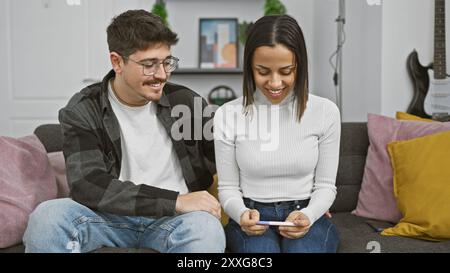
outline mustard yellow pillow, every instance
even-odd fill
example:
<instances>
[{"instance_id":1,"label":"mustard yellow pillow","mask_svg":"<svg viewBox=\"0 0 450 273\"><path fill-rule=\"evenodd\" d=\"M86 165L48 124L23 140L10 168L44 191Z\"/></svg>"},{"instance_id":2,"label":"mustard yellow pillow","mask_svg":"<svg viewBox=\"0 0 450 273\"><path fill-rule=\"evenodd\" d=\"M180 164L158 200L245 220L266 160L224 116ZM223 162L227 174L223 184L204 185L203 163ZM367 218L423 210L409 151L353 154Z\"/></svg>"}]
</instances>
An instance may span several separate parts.
<instances>
[{"instance_id":1,"label":"mustard yellow pillow","mask_svg":"<svg viewBox=\"0 0 450 273\"><path fill-rule=\"evenodd\" d=\"M396 112L396 119L399 120L403 120L418 121L431 122L435 122L434 120L430 119L424 118L407 113L403 112Z\"/></svg>"},{"instance_id":2,"label":"mustard yellow pillow","mask_svg":"<svg viewBox=\"0 0 450 273\"><path fill-rule=\"evenodd\" d=\"M209 187L207 191L212 195L218 200L219 200L218 195L218 178L217 174L215 174L213 184ZM221 218L221 222L224 227L227 223L228 223L229 219L228 215L226 215L222 207Z\"/></svg>"},{"instance_id":3,"label":"mustard yellow pillow","mask_svg":"<svg viewBox=\"0 0 450 273\"><path fill-rule=\"evenodd\" d=\"M411 237L433 241L438 241L450 239L450 131L439 133L409 140L392 142L388 146L392 166L394 175L394 194L397 200L397 205L403 216L399 223L394 227L386 229L382 232L382 235L395 235Z\"/></svg>"}]
</instances>

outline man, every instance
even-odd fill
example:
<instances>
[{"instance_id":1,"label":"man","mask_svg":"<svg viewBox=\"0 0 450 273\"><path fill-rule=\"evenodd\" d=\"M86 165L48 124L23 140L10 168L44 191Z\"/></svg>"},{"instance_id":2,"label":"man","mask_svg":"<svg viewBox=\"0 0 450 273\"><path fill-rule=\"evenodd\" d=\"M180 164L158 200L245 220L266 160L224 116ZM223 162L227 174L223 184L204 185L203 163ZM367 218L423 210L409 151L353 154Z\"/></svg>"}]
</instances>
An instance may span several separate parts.
<instances>
[{"instance_id":1,"label":"man","mask_svg":"<svg viewBox=\"0 0 450 273\"><path fill-rule=\"evenodd\" d=\"M53 200L41 203L31 215L24 239L27 252L90 252L104 246L127 248L150 248L160 252L223 252L225 248L225 236L219 220L221 211L218 201L205 191L213 181L211 173L215 173L213 142L202 137L198 139L189 138L180 140L172 134L177 121L171 114L172 109L181 106L194 113L194 102L200 100L201 111L208 105L196 93L184 87L166 82L177 66L179 60L171 54L171 47L178 42L177 35L165 26L159 17L143 10L132 10L115 17L107 30L110 58L113 69L104 79L102 83L91 85L74 95L66 107L60 110L59 119L63 129L64 139L63 147L72 199ZM190 116L191 123L200 122L202 129L212 117Z\"/></svg>"}]
</instances>

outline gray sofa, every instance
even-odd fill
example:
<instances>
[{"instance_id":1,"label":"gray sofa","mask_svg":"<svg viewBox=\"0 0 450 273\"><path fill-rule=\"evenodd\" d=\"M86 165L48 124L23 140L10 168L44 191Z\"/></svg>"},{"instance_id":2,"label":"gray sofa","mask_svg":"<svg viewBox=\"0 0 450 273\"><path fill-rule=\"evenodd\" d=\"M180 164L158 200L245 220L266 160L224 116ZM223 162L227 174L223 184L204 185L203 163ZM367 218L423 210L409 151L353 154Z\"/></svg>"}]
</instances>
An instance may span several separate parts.
<instances>
[{"instance_id":1,"label":"gray sofa","mask_svg":"<svg viewBox=\"0 0 450 273\"><path fill-rule=\"evenodd\" d=\"M341 241L339 252L356 252L360 253L379 252L383 253L394 252L443 252L450 253L450 241L442 242L431 242L402 237L390 237L382 236L372 227L366 223L367 219L355 216L350 213L356 207L363 174L366 156L369 143L368 139L366 123L343 123L342 127L340 160L337 178L337 198L331 210L333 215L331 220L337 227L340 235ZM59 125L42 125L34 131L46 148L48 152L61 151L62 143L61 133ZM152 252L152 250L144 249L132 249L102 248L95 252ZM0 252L24 252L24 245L17 246L5 249L0 249Z\"/></svg>"}]
</instances>

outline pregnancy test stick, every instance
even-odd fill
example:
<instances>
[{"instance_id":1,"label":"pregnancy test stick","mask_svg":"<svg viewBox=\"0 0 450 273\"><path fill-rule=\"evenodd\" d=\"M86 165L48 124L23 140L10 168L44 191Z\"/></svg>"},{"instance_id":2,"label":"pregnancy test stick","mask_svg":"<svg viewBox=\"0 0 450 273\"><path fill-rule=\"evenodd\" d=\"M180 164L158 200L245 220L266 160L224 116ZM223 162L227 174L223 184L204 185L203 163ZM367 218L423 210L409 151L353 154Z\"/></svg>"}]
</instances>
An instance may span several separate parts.
<instances>
[{"instance_id":1,"label":"pregnancy test stick","mask_svg":"<svg viewBox=\"0 0 450 273\"><path fill-rule=\"evenodd\" d=\"M295 226L295 224L291 222L287 222L273 221L258 221L257 224L260 225L267 225L284 226Z\"/></svg>"}]
</instances>

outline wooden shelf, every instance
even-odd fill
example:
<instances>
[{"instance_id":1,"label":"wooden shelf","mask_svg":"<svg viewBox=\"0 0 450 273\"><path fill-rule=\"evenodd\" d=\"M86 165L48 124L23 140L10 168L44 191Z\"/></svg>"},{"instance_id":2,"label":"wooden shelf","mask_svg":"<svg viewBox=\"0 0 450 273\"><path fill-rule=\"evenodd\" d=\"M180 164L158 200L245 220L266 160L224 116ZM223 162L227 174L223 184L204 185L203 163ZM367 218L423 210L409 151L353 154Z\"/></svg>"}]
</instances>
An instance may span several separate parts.
<instances>
[{"instance_id":1,"label":"wooden shelf","mask_svg":"<svg viewBox=\"0 0 450 273\"><path fill-rule=\"evenodd\" d=\"M209 69L189 68L180 68L171 73L173 74L171 75L209 75L213 74L218 75L242 75L244 71L240 68L234 69L227 69L223 68L219 69Z\"/></svg>"}]
</instances>

